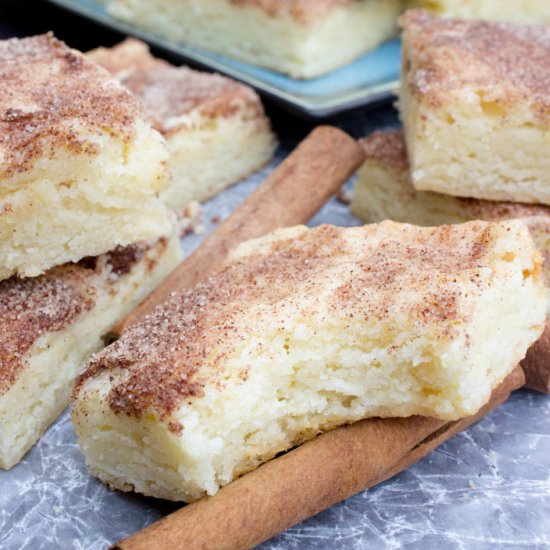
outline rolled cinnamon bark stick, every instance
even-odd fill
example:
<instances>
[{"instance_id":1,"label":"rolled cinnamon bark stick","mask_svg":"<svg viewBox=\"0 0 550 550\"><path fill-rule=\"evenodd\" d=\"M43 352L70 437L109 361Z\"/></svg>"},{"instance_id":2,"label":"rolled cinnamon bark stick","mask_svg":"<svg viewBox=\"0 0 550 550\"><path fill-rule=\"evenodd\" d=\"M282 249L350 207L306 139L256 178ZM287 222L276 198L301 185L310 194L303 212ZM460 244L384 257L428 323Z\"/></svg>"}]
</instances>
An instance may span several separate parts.
<instances>
[{"instance_id":1,"label":"rolled cinnamon bark stick","mask_svg":"<svg viewBox=\"0 0 550 550\"><path fill-rule=\"evenodd\" d=\"M369 419L331 431L263 465L223 488L214 497L206 497L177 511L142 531L113 546L113 550L199 550L234 550L252 547L356 493L391 477L417 461L443 442L475 422L507 399L512 391L522 386L524 382L523 371L518 367L494 392L489 403L474 416L455 422L446 422L432 418L416 417L397 419Z\"/></svg>"},{"instance_id":2,"label":"rolled cinnamon bark stick","mask_svg":"<svg viewBox=\"0 0 550 550\"><path fill-rule=\"evenodd\" d=\"M322 125L316 128L278 168L201 244L199 248L190 256L137 308L132 312L113 331L115 336L120 335L125 328L140 321L159 304L164 302L173 291L191 287L222 264L229 250L245 240L262 236L276 229L308 222L313 216L356 170L364 160L364 152L357 142L339 129Z\"/></svg>"}]
</instances>

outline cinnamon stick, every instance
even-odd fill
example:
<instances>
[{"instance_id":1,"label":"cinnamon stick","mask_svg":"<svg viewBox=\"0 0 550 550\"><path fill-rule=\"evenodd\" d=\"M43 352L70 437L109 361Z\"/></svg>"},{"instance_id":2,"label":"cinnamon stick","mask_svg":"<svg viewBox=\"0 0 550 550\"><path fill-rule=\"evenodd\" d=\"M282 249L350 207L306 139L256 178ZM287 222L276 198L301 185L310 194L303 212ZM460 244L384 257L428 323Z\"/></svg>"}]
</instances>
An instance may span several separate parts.
<instances>
[{"instance_id":1,"label":"cinnamon stick","mask_svg":"<svg viewBox=\"0 0 550 550\"><path fill-rule=\"evenodd\" d=\"M526 387L541 393L550 394L550 318L547 319L546 327L542 336L529 350L521 365L525 372L526 378Z\"/></svg>"},{"instance_id":2,"label":"cinnamon stick","mask_svg":"<svg viewBox=\"0 0 550 550\"><path fill-rule=\"evenodd\" d=\"M113 550L199 550L235 550L252 547L346 498L393 476L417 461L446 440L475 422L507 399L512 391L524 384L523 372L518 366L493 393L491 401L475 415L457 422L447 422L432 418L416 417L401 419L369 419L328 432L245 475L222 489L214 497L206 497L177 511L145 529L113 546Z\"/></svg>"},{"instance_id":3,"label":"cinnamon stick","mask_svg":"<svg viewBox=\"0 0 550 550\"><path fill-rule=\"evenodd\" d=\"M364 161L364 152L357 142L339 129L322 125L316 128L278 168L205 240L195 252L190 256L137 308L126 317L113 331L115 336L120 335L125 328L138 322L177 290L191 287L222 264L229 250L245 240L262 236L278 228L307 223Z\"/></svg>"},{"instance_id":4,"label":"cinnamon stick","mask_svg":"<svg viewBox=\"0 0 550 550\"><path fill-rule=\"evenodd\" d=\"M403 457L403 459L390 469L380 478L375 481L371 486L391 478L398 473L406 469L424 457L430 452L458 433L463 431L506 401L507 401L512 391L516 390L525 385L525 373L521 367L517 367L493 392L490 401L475 415L454 422L446 423L443 427L432 434Z\"/></svg>"}]
</instances>

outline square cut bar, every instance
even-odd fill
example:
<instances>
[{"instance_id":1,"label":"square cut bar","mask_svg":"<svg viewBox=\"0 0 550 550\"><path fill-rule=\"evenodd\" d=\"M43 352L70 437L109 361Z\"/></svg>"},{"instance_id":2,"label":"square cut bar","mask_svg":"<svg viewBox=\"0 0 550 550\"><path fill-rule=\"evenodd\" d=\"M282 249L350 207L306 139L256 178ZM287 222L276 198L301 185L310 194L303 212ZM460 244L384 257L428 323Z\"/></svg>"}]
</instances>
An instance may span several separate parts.
<instances>
[{"instance_id":1,"label":"square cut bar","mask_svg":"<svg viewBox=\"0 0 550 550\"><path fill-rule=\"evenodd\" d=\"M168 185L168 152L162 136L143 120L139 103L115 78L76 51L70 49L50 34L0 42L0 280L14 275L37 276L53 266L108 252L116 247L170 234L173 216L157 195Z\"/></svg>"},{"instance_id":2,"label":"square cut bar","mask_svg":"<svg viewBox=\"0 0 550 550\"><path fill-rule=\"evenodd\" d=\"M406 0L406 7L411 8L424 8L435 14L450 17L470 19L498 20L524 24L550 24L550 3L546 0L418 0Z\"/></svg>"},{"instance_id":3,"label":"square cut bar","mask_svg":"<svg viewBox=\"0 0 550 550\"><path fill-rule=\"evenodd\" d=\"M88 57L116 75L142 102L147 120L165 137L170 153L170 166L172 173L172 184L161 196L169 207L180 213L192 200L203 201L217 194L269 162L276 148L276 140L259 97L253 89L220 75L200 72L184 67L175 67L151 55L146 44L134 39L129 39L112 48L100 48L87 53Z\"/></svg>"},{"instance_id":4,"label":"square cut bar","mask_svg":"<svg viewBox=\"0 0 550 550\"><path fill-rule=\"evenodd\" d=\"M489 400L491 391L512 371L544 329L547 293L541 278L541 258L523 224L519 221L493 223L479 222L428 229L388 222L360 228L298 227L282 230L238 246L220 272L185 293L176 294L141 323L127 330L118 341L95 356L75 385L72 413L81 448L93 474L113 487L173 500L194 501L282 452L336 426L372 416L390 417L423 415L454 419L473 414Z\"/></svg>"},{"instance_id":5,"label":"square cut bar","mask_svg":"<svg viewBox=\"0 0 550 550\"><path fill-rule=\"evenodd\" d=\"M178 238L173 237L169 240L163 238L152 244L132 244L98 257L87 258L78 263L59 266L36 278L21 279L14 277L0 282L0 468L10 468L16 464L68 404L74 380L92 354L103 346L103 338L109 330L147 295L181 260L181 251Z\"/></svg>"},{"instance_id":6,"label":"square cut bar","mask_svg":"<svg viewBox=\"0 0 550 550\"><path fill-rule=\"evenodd\" d=\"M401 20L403 28L403 61L400 106L414 186L420 190L428 190L452 195L502 201L550 204L550 101L550 26L524 26L493 22L454 20L435 17L421 10L407 11Z\"/></svg>"},{"instance_id":7,"label":"square cut bar","mask_svg":"<svg viewBox=\"0 0 550 550\"><path fill-rule=\"evenodd\" d=\"M170 41L179 42L217 52L246 62L265 67L299 78L312 78L344 65L397 33L396 21L401 9L401 0L112 0L108 7L110 14L143 29L157 34Z\"/></svg>"}]
</instances>

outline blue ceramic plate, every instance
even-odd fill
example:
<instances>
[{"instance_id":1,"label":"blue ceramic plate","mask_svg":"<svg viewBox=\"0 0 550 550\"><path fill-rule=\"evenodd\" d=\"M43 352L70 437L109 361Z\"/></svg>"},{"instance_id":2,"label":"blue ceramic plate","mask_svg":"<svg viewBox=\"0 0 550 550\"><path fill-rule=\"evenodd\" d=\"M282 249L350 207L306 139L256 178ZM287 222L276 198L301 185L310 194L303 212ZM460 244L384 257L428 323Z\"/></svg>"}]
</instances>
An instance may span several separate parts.
<instances>
[{"instance_id":1,"label":"blue ceramic plate","mask_svg":"<svg viewBox=\"0 0 550 550\"><path fill-rule=\"evenodd\" d=\"M234 60L225 56L182 44L170 42L152 33L146 32L115 19L106 13L105 6L95 0L48 0L51 2L126 34L135 36L153 45L178 55L184 60L198 66L223 73L248 84L297 113L315 118L331 116L356 107L376 104L391 99L396 89L399 72L400 48L399 39L387 42L374 51L364 55L352 63L321 77L311 80L298 80L279 73Z\"/></svg>"}]
</instances>

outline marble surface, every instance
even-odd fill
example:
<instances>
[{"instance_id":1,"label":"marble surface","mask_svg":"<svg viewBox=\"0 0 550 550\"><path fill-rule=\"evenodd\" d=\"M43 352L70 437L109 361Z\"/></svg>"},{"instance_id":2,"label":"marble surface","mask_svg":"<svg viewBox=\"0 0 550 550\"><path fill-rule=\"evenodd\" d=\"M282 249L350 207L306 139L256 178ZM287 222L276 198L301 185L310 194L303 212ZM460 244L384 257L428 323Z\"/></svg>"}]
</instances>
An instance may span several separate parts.
<instances>
[{"instance_id":1,"label":"marble surface","mask_svg":"<svg viewBox=\"0 0 550 550\"><path fill-rule=\"evenodd\" d=\"M347 500L263 544L261 550L310 549L324 550L420 548L426 550L517 548L536 549L550 548L550 398L526 391L519 391L504 405L473 427L449 441L420 462L391 480ZM112 491L88 475L66 410L42 439L15 468L8 472L0 471L0 550L102 549L155 521L176 508L175 504ZM272 166L209 202L204 209L205 232L216 226L211 220L217 215L224 219L287 153L282 149ZM343 225L358 225L343 203L332 199L313 221L314 225L327 222ZM204 235L186 237L181 244L190 252Z\"/></svg>"}]
</instances>

